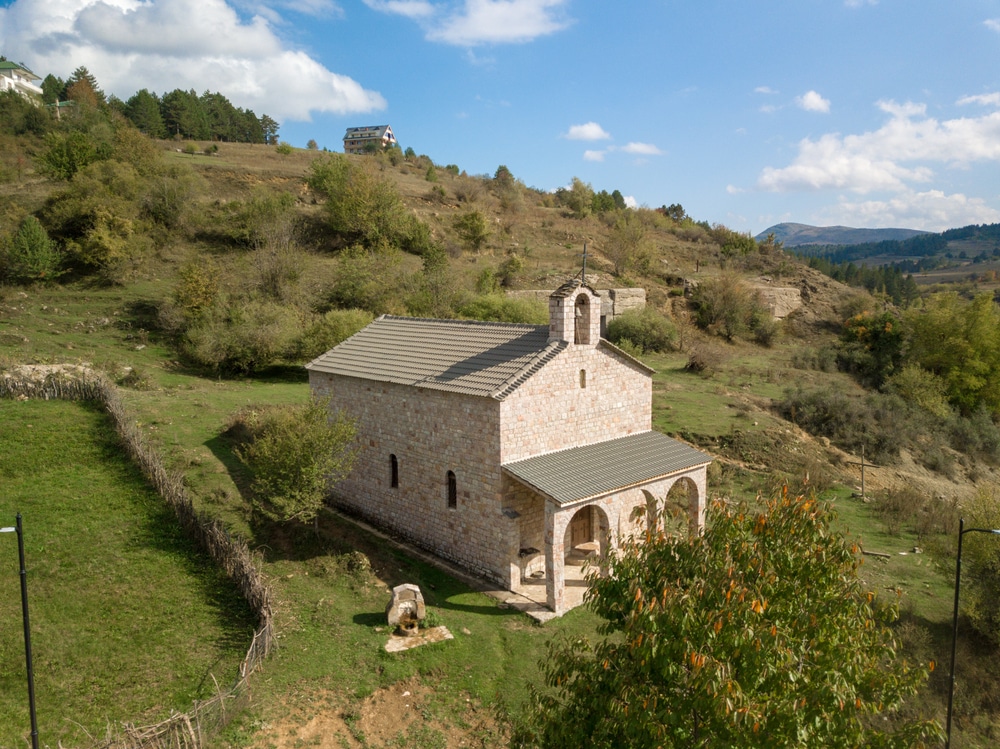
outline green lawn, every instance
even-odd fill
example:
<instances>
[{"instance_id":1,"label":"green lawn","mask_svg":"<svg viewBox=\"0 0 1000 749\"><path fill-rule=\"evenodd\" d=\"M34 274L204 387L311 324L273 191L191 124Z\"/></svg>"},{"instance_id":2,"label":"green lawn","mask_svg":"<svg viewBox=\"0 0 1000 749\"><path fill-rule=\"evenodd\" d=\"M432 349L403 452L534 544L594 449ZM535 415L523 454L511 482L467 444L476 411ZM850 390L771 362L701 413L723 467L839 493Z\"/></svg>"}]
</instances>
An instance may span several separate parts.
<instances>
[{"instance_id":1,"label":"green lawn","mask_svg":"<svg viewBox=\"0 0 1000 749\"><path fill-rule=\"evenodd\" d=\"M190 544L161 500L122 455L108 417L95 406L64 402L0 401L0 523L13 526L16 512L23 515L40 741L45 745L87 745L90 737L102 738L110 721L153 722L215 693L215 681L224 686L233 682L253 630L254 618L232 585ZM29 727L16 540L5 533L0 543L0 637L0 746L23 746Z\"/></svg>"}]
</instances>

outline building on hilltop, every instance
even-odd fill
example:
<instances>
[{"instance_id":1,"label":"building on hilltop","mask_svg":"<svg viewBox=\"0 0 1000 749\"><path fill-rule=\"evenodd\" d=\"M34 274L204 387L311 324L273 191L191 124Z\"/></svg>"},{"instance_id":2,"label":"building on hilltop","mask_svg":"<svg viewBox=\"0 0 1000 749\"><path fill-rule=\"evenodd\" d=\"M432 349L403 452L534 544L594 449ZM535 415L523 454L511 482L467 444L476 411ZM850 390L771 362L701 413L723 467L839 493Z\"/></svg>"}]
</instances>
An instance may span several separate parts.
<instances>
[{"instance_id":1,"label":"building on hilltop","mask_svg":"<svg viewBox=\"0 0 1000 749\"><path fill-rule=\"evenodd\" d=\"M0 91L12 90L34 101L40 100L43 94L43 89L34 83L41 79L23 65L2 59L0 63Z\"/></svg>"},{"instance_id":2,"label":"building on hilltop","mask_svg":"<svg viewBox=\"0 0 1000 749\"><path fill-rule=\"evenodd\" d=\"M580 576L573 564L582 554L603 555L618 539L636 529L634 511L647 505L642 489L662 498L677 483L687 490L691 528L702 528L710 456L651 429L652 370L599 336L601 302L598 294L577 277L549 295L550 324L545 326L384 316L307 365L311 390L356 420L359 454L353 471L333 488L334 504L561 614L580 601ZM575 574L573 595L567 595L567 573Z\"/></svg>"},{"instance_id":3,"label":"building on hilltop","mask_svg":"<svg viewBox=\"0 0 1000 749\"><path fill-rule=\"evenodd\" d=\"M379 150L396 145L396 139L389 124L378 126L368 126L348 128L343 139L344 145L344 153L349 154L362 154L373 147Z\"/></svg>"}]
</instances>

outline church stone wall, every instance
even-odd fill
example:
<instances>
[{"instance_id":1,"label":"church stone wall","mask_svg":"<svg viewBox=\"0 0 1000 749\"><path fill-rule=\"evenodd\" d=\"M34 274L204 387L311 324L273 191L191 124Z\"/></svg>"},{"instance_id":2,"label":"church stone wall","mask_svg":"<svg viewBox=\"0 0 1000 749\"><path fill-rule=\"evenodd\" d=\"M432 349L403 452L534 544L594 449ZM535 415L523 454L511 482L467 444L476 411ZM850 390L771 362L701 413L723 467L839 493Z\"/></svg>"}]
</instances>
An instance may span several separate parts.
<instances>
[{"instance_id":1,"label":"church stone wall","mask_svg":"<svg viewBox=\"0 0 1000 749\"><path fill-rule=\"evenodd\" d=\"M516 523L501 513L501 491L499 403L493 399L313 372L309 381L316 396L331 397L331 409L344 411L357 421L358 458L351 474L333 488L334 504L391 530L442 557L456 562L474 572L509 586L511 547L517 544ZM455 473L456 507L449 507L448 471ZM391 487L391 454L397 457L398 487Z\"/></svg>"},{"instance_id":2,"label":"church stone wall","mask_svg":"<svg viewBox=\"0 0 1000 749\"><path fill-rule=\"evenodd\" d=\"M541 454L651 430L651 379L647 373L604 348L571 345L523 384L500 404L501 424L501 462L507 463Z\"/></svg>"}]
</instances>

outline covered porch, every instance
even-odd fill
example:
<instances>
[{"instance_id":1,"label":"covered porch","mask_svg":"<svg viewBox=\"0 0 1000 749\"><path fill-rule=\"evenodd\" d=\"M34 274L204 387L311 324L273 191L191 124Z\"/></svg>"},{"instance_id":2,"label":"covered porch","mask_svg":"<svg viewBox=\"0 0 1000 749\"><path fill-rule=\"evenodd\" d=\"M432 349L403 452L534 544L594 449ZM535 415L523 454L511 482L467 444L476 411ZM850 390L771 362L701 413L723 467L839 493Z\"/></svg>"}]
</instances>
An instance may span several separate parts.
<instances>
[{"instance_id":1,"label":"covered porch","mask_svg":"<svg viewBox=\"0 0 1000 749\"><path fill-rule=\"evenodd\" d=\"M639 434L538 456L504 465L504 513L514 521L517 537L511 544L510 589L561 614L581 604L587 587L585 576L588 566L599 565L621 538L638 531L647 512L646 490L659 499L678 487L686 499L688 525L692 532L699 532L703 525L707 486L706 474L710 456L676 440L652 431Z\"/></svg>"}]
</instances>

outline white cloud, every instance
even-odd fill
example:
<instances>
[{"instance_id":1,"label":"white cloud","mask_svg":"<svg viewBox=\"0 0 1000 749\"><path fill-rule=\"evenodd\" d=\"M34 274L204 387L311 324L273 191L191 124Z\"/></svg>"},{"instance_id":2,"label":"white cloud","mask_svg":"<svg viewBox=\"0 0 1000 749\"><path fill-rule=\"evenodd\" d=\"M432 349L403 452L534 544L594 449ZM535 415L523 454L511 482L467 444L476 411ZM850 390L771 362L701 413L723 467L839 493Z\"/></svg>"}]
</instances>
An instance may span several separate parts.
<instances>
[{"instance_id":1,"label":"white cloud","mask_svg":"<svg viewBox=\"0 0 1000 749\"><path fill-rule=\"evenodd\" d=\"M963 118L941 121L926 116L924 105L887 101L877 103L878 107L890 115L890 120L877 130L856 135L825 134L817 140L805 139L799 143L799 152L791 165L781 168L766 167L757 181L760 188L773 191L845 189L860 193L882 190L901 192L911 189L911 183L927 183L934 175L931 164L963 167L975 162L1000 161L1000 111L974 118Z\"/></svg>"},{"instance_id":2,"label":"white cloud","mask_svg":"<svg viewBox=\"0 0 1000 749\"><path fill-rule=\"evenodd\" d=\"M598 123L592 121L584 124L576 125L572 125L567 132L562 137L572 140L578 140L593 141L610 139L611 135L601 127Z\"/></svg>"},{"instance_id":3,"label":"white cloud","mask_svg":"<svg viewBox=\"0 0 1000 749\"><path fill-rule=\"evenodd\" d=\"M662 155L663 152L657 147L655 145L641 142L631 142L626 145L617 149L626 153L642 155Z\"/></svg>"},{"instance_id":4,"label":"white cloud","mask_svg":"<svg viewBox=\"0 0 1000 749\"><path fill-rule=\"evenodd\" d=\"M956 102L958 105L977 104L988 106L1000 106L1000 92L993 93L967 96L961 98Z\"/></svg>"},{"instance_id":5,"label":"white cloud","mask_svg":"<svg viewBox=\"0 0 1000 749\"><path fill-rule=\"evenodd\" d=\"M845 6L851 8L856 8L861 7L865 5L877 5L878 0L845 0Z\"/></svg>"},{"instance_id":6,"label":"white cloud","mask_svg":"<svg viewBox=\"0 0 1000 749\"><path fill-rule=\"evenodd\" d=\"M625 202L626 207L633 209L638 208L639 205L638 202L634 196L623 196L624 204Z\"/></svg>"},{"instance_id":7,"label":"white cloud","mask_svg":"<svg viewBox=\"0 0 1000 749\"><path fill-rule=\"evenodd\" d=\"M995 19L987 19L982 23L989 29L996 32L1000 32L1000 17Z\"/></svg>"},{"instance_id":8,"label":"white cloud","mask_svg":"<svg viewBox=\"0 0 1000 749\"><path fill-rule=\"evenodd\" d=\"M754 89L754 93L762 94L767 95L775 95L779 93L778 91L773 89L768 86L759 86Z\"/></svg>"},{"instance_id":9,"label":"white cloud","mask_svg":"<svg viewBox=\"0 0 1000 749\"><path fill-rule=\"evenodd\" d=\"M583 156L584 160L588 161L597 162L603 162L605 157L606 151L594 150L585 150Z\"/></svg>"},{"instance_id":10,"label":"white cloud","mask_svg":"<svg viewBox=\"0 0 1000 749\"><path fill-rule=\"evenodd\" d=\"M921 103L907 102L901 104L891 100L880 100L875 103L879 109L898 118L920 117L926 115L926 104Z\"/></svg>"},{"instance_id":11,"label":"white cloud","mask_svg":"<svg viewBox=\"0 0 1000 749\"><path fill-rule=\"evenodd\" d=\"M436 13L435 5L425 0L364 0L365 5L377 11L404 16L413 19L429 18Z\"/></svg>"},{"instance_id":12,"label":"white cloud","mask_svg":"<svg viewBox=\"0 0 1000 749\"><path fill-rule=\"evenodd\" d=\"M105 91L126 99L142 87L161 92L179 88L200 91L210 88L224 93L235 105L283 120L309 120L312 112L357 113L383 109L387 104L379 93L367 90L349 77L332 72L305 53L287 48L272 30L271 23L260 14L245 22L225 0L158 0L154 3L135 0L18 0L0 12L0 46L8 56L22 60L42 76L50 72L66 78L78 64L88 67ZM310 7L336 7L330 2L310 2Z\"/></svg>"},{"instance_id":13,"label":"white cloud","mask_svg":"<svg viewBox=\"0 0 1000 749\"><path fill-rule=\"evenodd\" d=\"M821 219L824 223L873 227L904 227L929 231L942 231L949 228L971 224L1000 222L1000 211L989 206L981 199L968 197L960 193L948 195L939 190L929 190L924 192L907 191L886 200L857 202L842 200L835 206L825 210Z\"/></svg>"},{"instance_id":14,"label":"white cloud","mask_svg":"<svg viewBox=\"0 0 1000 749\"><path fill-rule=\"evenodd\" d=\"M814 112L829 113L831 102L823 97L814 90L811 90L801 96L796 97L795 101L798 106L804 110Z\"/></svg>"},{"instance_id":15,"label":"white cloud","mask_svg":"<svg viewBox=\"0 0 1000 749\"><path fill-rule=\"evenodd\" d=\"M367 6L377 11L404 16L419 22L425 30L427 39L457 46L474 46L482 44L524 43L565 29L571 22L563 11L569 0L463 0L459 2L431 2L427 0L363 0Z\"/></svg>"}]
</instances>

